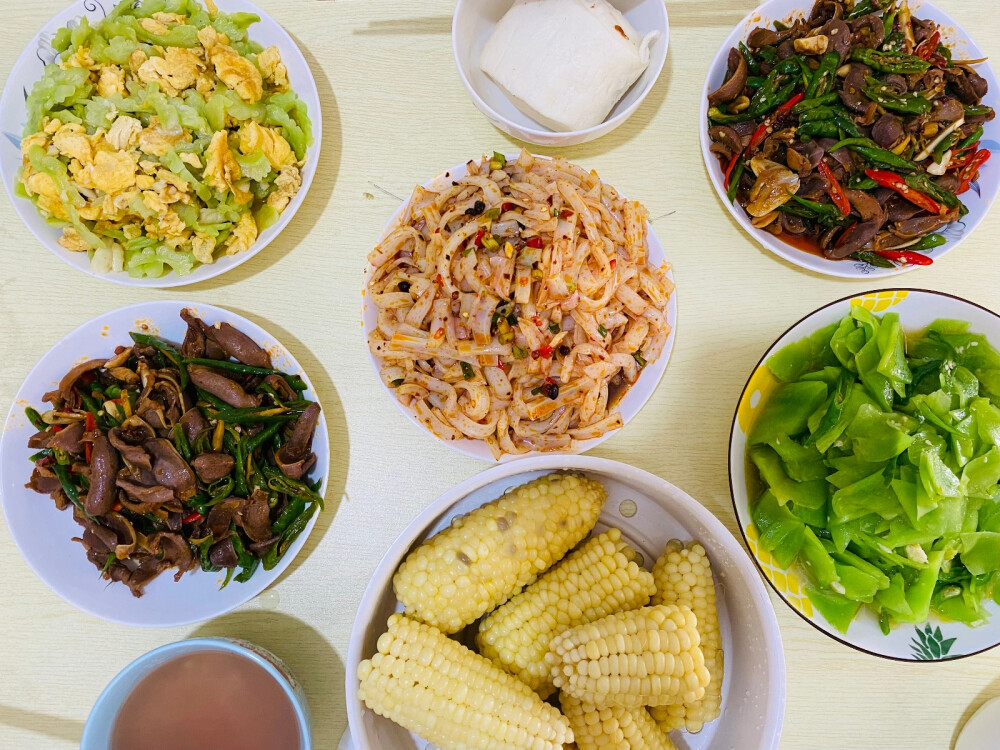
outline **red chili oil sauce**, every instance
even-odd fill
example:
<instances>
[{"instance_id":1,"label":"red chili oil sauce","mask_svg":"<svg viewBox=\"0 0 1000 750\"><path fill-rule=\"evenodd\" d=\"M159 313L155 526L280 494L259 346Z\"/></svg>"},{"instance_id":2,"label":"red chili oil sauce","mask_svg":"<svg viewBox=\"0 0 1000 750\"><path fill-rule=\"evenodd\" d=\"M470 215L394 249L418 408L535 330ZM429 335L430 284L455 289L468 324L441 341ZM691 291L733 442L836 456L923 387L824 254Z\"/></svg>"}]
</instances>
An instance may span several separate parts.
<instances>
[{"instance_id":1,"label":"red chili oil sauce","mask_svg":"<svg viewBox=\"0 0 1000 750\"><path fill-rule=\"evenodd\" d=\"M301 745L297 717L291 702L278 682L262 668L246 657L227 651L207 650L180 656L161 665L139 682L122 706L115 720L110 750L297 750Z\"/></svg>"}]
</instances>

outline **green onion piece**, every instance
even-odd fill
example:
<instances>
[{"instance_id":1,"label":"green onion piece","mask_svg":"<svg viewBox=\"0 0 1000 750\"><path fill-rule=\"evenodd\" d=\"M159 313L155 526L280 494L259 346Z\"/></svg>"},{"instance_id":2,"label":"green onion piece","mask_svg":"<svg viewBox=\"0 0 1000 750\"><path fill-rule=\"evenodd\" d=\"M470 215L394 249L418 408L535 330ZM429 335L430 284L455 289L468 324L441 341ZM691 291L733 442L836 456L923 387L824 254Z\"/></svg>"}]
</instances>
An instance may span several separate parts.
<instances>
[{"instance_id":1,"label":"green onion piece","mask_svg":"<svg viewBox=\"0 0 1000 750\"><path fill-rule=\"evenodd\" d=\"M502 212L500 207L495 207L485 211L481 214L482 218L492 221L497 221L500 217Z\"/></svg>"},{"instance_id":2,"label":"green onion piece","mask_svg":"<svg viewBox=\"0 0 1000 750\"><path fill-rule=\"evenodd\" d=\"M644 368L647 363L642 354L641 348L632 353L632 355L636 362L640 370Z\"/></svg>"},{"instance_id":3,"label":"green onion piece","mask_svg":"<svg viewBox=\"0 0 1000 750\"><path fill-rule=\"evenodd\" d=\"M608 332L604 325L599 325L598 328L598 332L601 336L602 338L607 336Z\"/></svg>"},{"instance_id":4,"label":"green onion piece","mask_svg":"<svg viewBox=\"0 0 1000 750\"><path fill-rule=\"evenodd\" d=\"M494 235L487 233L482 237L482 245L486 250L495 251L500 249L500 243Z\"/></svg>"},{"instance_id":5,"label":"green onion piece","mask_svg":"<svg viewBox=\"0 0 1000 750\"><path fill-rule=\"evenodd\" d=\"M462 372L463 374L463 378L467 381L471 380L475 377L475 373L473 367L468 363L464 361L460 362Z\"/></svg>"},{"instance_id":6,"label":"green onion piece","mask_svg":"<svg viewBox=\"0 0 1000 750\"><path fill-rule=\"evenodd\" d=\"M506 158L504 154L494 151L493 156L490 162L490 167L491 171L500 170L504 169L506 165Z\"/></svg>"}]
</instances>

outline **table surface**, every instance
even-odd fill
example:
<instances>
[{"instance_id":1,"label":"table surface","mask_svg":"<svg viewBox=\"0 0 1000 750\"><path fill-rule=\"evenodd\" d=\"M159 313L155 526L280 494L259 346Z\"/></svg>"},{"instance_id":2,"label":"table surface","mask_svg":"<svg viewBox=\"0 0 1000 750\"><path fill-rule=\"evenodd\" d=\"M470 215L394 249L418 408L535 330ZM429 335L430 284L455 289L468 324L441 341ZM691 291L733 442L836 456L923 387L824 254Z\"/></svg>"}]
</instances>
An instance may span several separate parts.
<instances>
[{"instance_id":1,"label":"table surface","mask_svg":"<svg viewBox=\"0 0 1000 750\"><path fill-rule=\"evenodd\" d=\"M364 588L383 553L411 519L435 497L488 465L453 453L406 421L382 391L369 363L358 315L365 259L384 223L416 183L479 154L521 147L491 126L472 104L455 70L450 44L451 0L256 0L296 38L313 70L323 104L323 154L312 190L289 228L264 252L220 278L172 291L140 290L116 286L77 272L42 248L15 215L7 198L0 198L0 407L6 408L30 368L57 340L83 322L112 308L151 299L185 299L227 306L277 334L311 375L325 407L334 452L328 504L302 554L274 587L235 612L199 626L154 630L114 626L77 611L49 591L25 564L0 521L0 662L0 747L61 749L76 746L92 703L108 681L130 661L156 646L195 635L227 635L255 641L282 657L305 686L314 719L317 749L334 748L346 726L343 667L352 620ZM756 246L726 213L709 184L698 145L698 100L710 58L734 25L757 4L752 0L667 0L672 33L667 63L652 93L626 124L598 141L558 152L591 169L627 194L645 202L674 265L679 293L679 339L664 380L638 418L592 453L630 463L677 484L699 500L736 532L727 479L728 433L735 401L759 356L788 324L830 300L874 288L872 283L831 279L804 272ZM987 699L1000 695L1000 651L934 666L886 662L853 651L816 632L772 594L786 650L788 694L782 748L949 748L966 717ZM953 292L985 306L1000 307L1000 268L995 253L1000 211L994 211L960 250L897 283ZM4 76L43 21L64 6L64 0L5 1L0 34L0 70ZM940 0L995 60L1000 57L1000 5L980 0Z\"/></svg>"}]
</instances>

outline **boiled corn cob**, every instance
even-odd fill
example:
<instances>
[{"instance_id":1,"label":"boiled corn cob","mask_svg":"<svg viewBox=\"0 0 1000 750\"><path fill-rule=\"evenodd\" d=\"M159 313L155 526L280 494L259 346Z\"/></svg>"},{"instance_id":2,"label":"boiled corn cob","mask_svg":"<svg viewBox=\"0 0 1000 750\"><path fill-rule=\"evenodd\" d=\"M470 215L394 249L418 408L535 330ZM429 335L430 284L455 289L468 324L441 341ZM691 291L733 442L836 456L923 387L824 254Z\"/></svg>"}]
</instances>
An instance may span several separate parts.
<instances>
[{"instance_id":1,"label":"boiled corn cob","mask_svg":"<svg viewBox=\"0 0 1000 750\"><path fill-rule=\"evenodd\" d=\"M677 750L666 733L660 730L645 707L633 708L607 707L599 709L589 704L583 703L563 692L559 697L564 716L569 720L579 750Z\"/></svg>"},{"instance_id":2,"label":"boiled corn cob","mask_svg":"<svg viewBox=\"0 0 1000 750\"><path fill-rule=\"evenodd\" d=\"M546 699L554 690L545 656L554 636L567 628L595 620L613 613L647 605L654 590L653 575L636 564L637 554L621 537L619 529L612 529L591 539L519 594L481 621L477 638L480 653L519 678Z\"/></svg>"},{"instance_id":3,"label":"boiled corn cob","mask_svg":"<svg viewBox=\"0 0 1000 750\"><path fill-rule=\"evenodd\" d=\"M710 562L704 548L696 541L685 546L679 540L671 540L653 568L656 590L653 599L653 604L675 604L689 607L695 614L706 668L711 678L702 700L691 703L676 703L654 708L651 713L663 730L685 729L693 733L699 732L704 724L712 721L720 715L724 662L716 603L716 593Z\"/></svg>"},{"instance_id":4,"label":"boiled corn cob","mask_svg":"<svg viewBox=\"0 0 1000 750\"><path fill-rule=\"evenodd\" d=\"M546 657L556 687L584 702L599 706L642 707L681 701L693 702L702 698L710 679L699 644L696 617L688 607L660 605L615 614L565 631L554 638Z\"/></svg>"},{"instance_id":5,"label":"boiled corn cob","mask_svg":"<svg viewBox=\"0 0 1000 750\"><path fill-rule=\"evenodd\" d=\"M358 666L359 697L371 709L445 750L505 750L513 747L534 750L560 750L574 739L568 721L556 708L543 702L531 689L484 658L430 626L399 614L389 617L388 631L378 639L378 653Z\"/></svg>"},{"instance_id":6,"label":"boiled corn cob","mask_svg":"<svg viewBox=\"0 0 1000 750\"><path fill-rule=\"evenodd\" d=\"M455 519L448 528L432 537L412 551L400 566L393 580L396 595L408 614L448 633L457 632L514 595L562 557L589 533L596 523L607 494L602 484L579 474L557 473L540 477L465 515Z\"/></svg>"}]
</instances>

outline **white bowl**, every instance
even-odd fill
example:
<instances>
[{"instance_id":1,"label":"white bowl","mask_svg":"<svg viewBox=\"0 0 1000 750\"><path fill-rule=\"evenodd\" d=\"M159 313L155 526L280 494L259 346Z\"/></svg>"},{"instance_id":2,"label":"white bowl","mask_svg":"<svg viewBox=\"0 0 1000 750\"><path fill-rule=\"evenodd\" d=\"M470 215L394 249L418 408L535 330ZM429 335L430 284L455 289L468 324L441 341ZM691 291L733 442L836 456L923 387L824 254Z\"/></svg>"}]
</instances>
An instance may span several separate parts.
<instances>
[{"instance_id":1,"label":"white bowl","mask_svg":"<svg viewBox=\"0 0 1000 750\"><path fill-rule=\"evenodd\" d=\"M51 47L51 41L57 31L68 25L74 26L84 16L93 24L104 18L116 4L115 0L77 0L46 23L18 57L6 81L0 104L0 175L17 213L34 236L55 255L74 267L92 276L128 286L166 288L196 283L215 277L245 262L265 248L289 223L304 201L316 173L322 138L322 115L317 87L307 62L293 39L274 19L248 0L218 0L217 4L223 12L246 12L258 15L261 20L249 27L250 38L266 47L277 44L293 89L308 108L308 115L312 123L314 143L308 147L300 190L281 214L277 223L261 232L256 242L244 252L231 256L224 255L209 265L198 265L190 274L182 276L170 271L158 278L133 278L126 272L99 274L91 270L88 252L70 252L57 243L63 231L46 223L31 201L15 195L14 188L22 161L20 146L23 128L27 120L25 98L41 75L45 66L58 57Z\"/></svg>"},{"instance_id":2,"label":"white bowl","mask_svg":"<svg viewBox=\"0 0 1000 750\"><path fill-rule=\"evenodd\" d=\"M710 66L702 95L699 125L702 152L709 175L722 203L745 231L767 249L795 265L830 276L849 278L879 278L895 276L917 268L909 265L892 269L876 267L866 262L853 260L831 260L795 248L767 232L752 226L748 215L737 202L730 204L724 184L724 171L715 155L710 152L711 141L708 136L708 94L724 83L729 50L745 39L756 26L770 27L774 21L786 20L794 14L807 16L813 5L812 0L769 0L748 14L728 36ZM970 211L962 221L950 224L940 232L948 239L946 243L927 252L928 257L936 259L958 246L982 221L1000 190L1000 165L994 164L994 159L983 168L974 188L960 197ZM933 20L942 26L943 42L968 60L985 56L966 31L946 13L931 3L920 0L910 0L909 4L914 16ZM983 103L1000 111L1000 84L991 66L986 63L975 66L977 72L988 81L989 91ZM1000 148L1000 118L984 124L982 147L995 152Z\"/></svg>"},{"instance_id":3,"label":"white bowl","mask_svg":"<svg viewBox=\"0 0 1000 750\"><path fill-rule=\"evenodd\" d=\"M613 525L642 555L646 566L651 567L670 538L697 539L708 552L715 575L725 668L721 717L695 735L673 733L685 749L736 748L743 750L772 750L778 746L785 704L785 670L781 640L775 615L762 582L738 542L710 512L684 492L652 474L615 461L590 457L546 456L495 467L469 479L437 499L396 540L378 566L364 594L352 629L345 669L349 726L356 750L424 750L427 743L365 707L358 697L357 667L362 659L372 656L391 612L401 611L390 582L401 560L415 545L449 525L452 519L502 495L507 490L555 470L579 470L604 484L610 494L597 525L598 533Z\"/></svg>"},{"instance_id":4,"label":"white bowl","mask_svg":"<svg viewBox=\"0 0 1000 750\"><path fill-rule=\"evenodd\" d=\"M612 110L602 124L583 130L562 132L550 130L521 112L501 88L480 69L481 52L497 24L513 4L513 0L458 0L453 18L452 33L453 50L460 77L474 103L493 125L508 135L533 144L545 146L571 146L594 140L614 130L633 114L654 86L666 59L669 37L669 23L664 0L610 0L615 7L622 12L635 29L643 34L656 30L661 36L651 47L649 66Z\"/></svg>"},{"instance_id":5,"label":"white bowl","mask_svg":"<svg viewBox=\"0 0 1000 750\"><path fill-rule=\"evenodd\" d=\"M106 313L82 325L53 347L32 370L18 392L7 419L0 444L0 491L4 515L12 538L28 565L51 590L74 606L101 619L134 626L163 627L195 623L219 616L246 602L274 583L303 547L317 520L317 513L272 571L260 567L246 583L231 582L221 591L222 574L191 570L176 583L171 572L165 572L146 585L142 598L133 597L127 586L105 582L86 558L83 547L71 539L81 533L70 512L57 510L52 500L24 487L31 474L29 439L36 431L24 415L25 406L41 407L43 397L75 363L113 354L115 346L130 343L129 333L144 325L147 331L179 343L187 330L179 311L189 307L209 324L225 320L249 336L271 354L276 367L310 382L295 358L271 335L247 319L221 308L193 302L161 301L134 305ZM314 476L323 478L319 494L326 492L330 459L329 439L325 419L319 419L312 445L317 458ZM318 400L310 384L305 396Z\"/></svg>"},{"instance_id":6,"label":"white bowl","mask_svg":"<svg viewBox=\"0 0 1000 750\"><path fill-rule=\"evenodd\" d=\"M768 358L782 348L842 319L854 305L861 305L878 314L890 311L899 314L904 331L920 330L939 318L969 321L972 332L986 335L995 347L1000 346L1000 315L976 304L945 293L918 289L894 288L842 298L819 308L793 325L768 349L751 375L740 397L732 425L729 456L729 469L732 498L740 529L758 567L788 606L821 632L850 647L869 654L899 661L942 661L970 656L1000 645L1000 605L992 601L983 603L992 616L988 624L974 628L958 622L946 622L933 615L926 624L897 626L887 635L882 635L877 618L871 609L864 606L844 634L831 625L812 605L804 593L805 577L796 569L782 569L758 543L758 534L751 517L746 480L746 440L756 412L778 382L765 364ZM929 639L938 645L926 650L920 646ZM927 658L936 649L943 652L937 658Z\"/></svg>"},{"instance_id":7,"label":"white bowl","mask_svg":"<svg viewBox=\"0 0 1000 750\"><path fill-rule=\"evenodd\" d=\"M618 408L625 426L635 417L652 395L664 374L674 345L677 322L677 293L675 288L668 301L667 318L671 331L659 358L645 367L637 381L620 400ZM385 392L407 418L430 436L463 455L489 461L497 461L485 441L468 439L454 440L443 440L436 435L410 410L399 401L394 392L383 383L380 374L380 360L372 354L369 347L368 354L378 381ZM362 308L362 320L366 339L377 327L378 308L370 300L367 294L367 280L372 270L368 265ZM651 224L647 223L648 261L658 267L667 262L665 251ZM454 178L467 175L467 165L463 163L445 171L422 185L429 190L442 190ZM386 225L379 239L379 243L399 226L409 204L409 197L397 210ZM618 431L614 430L594 439L581 442L575 453L582 453L602 443ZM504 454L498 462L518 460L528 456L553 454L534 451L516 455ZM518 154L509 154L505 157L512 162L518 158ZM666 275L674 282L673 270ZM534 155L536 159L548 157Z\"/></svg>"}]
</instances>

